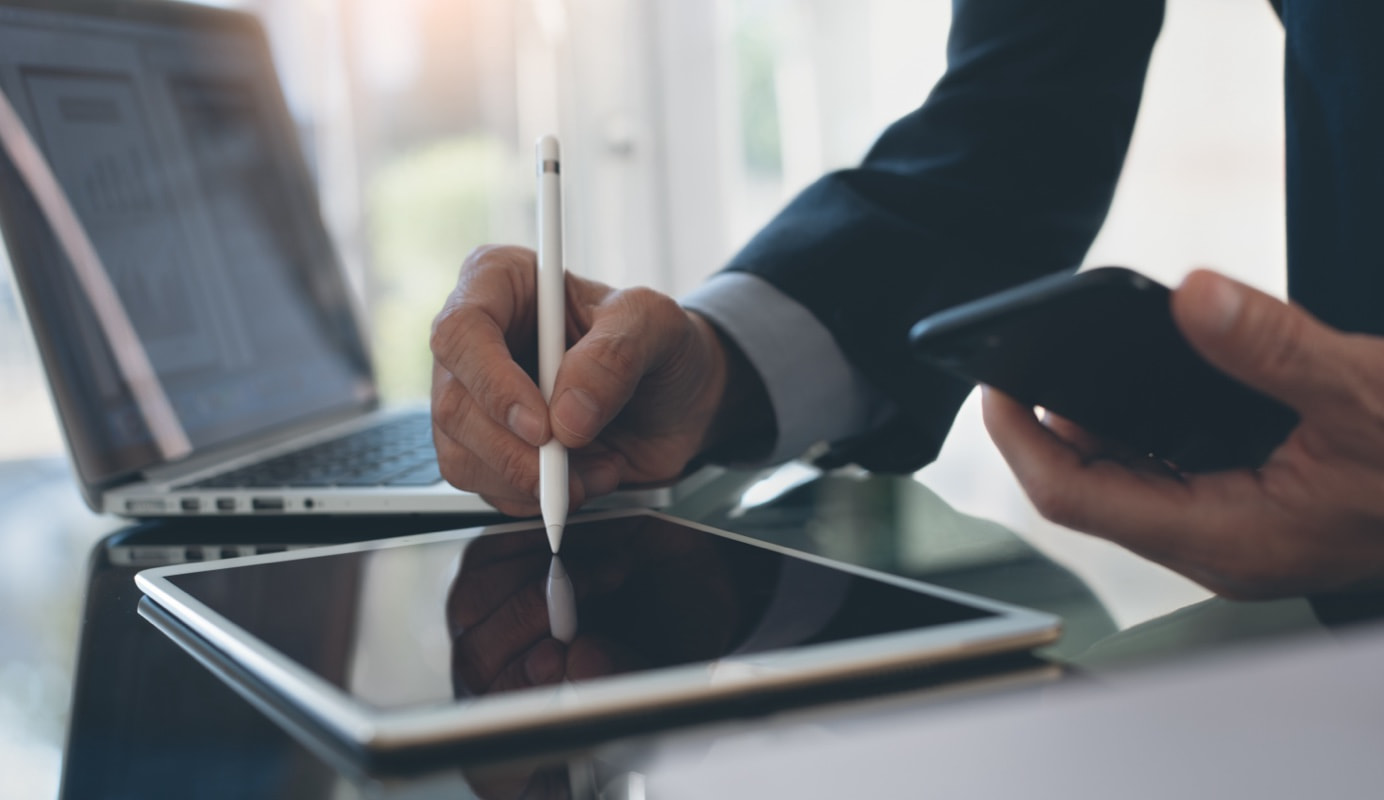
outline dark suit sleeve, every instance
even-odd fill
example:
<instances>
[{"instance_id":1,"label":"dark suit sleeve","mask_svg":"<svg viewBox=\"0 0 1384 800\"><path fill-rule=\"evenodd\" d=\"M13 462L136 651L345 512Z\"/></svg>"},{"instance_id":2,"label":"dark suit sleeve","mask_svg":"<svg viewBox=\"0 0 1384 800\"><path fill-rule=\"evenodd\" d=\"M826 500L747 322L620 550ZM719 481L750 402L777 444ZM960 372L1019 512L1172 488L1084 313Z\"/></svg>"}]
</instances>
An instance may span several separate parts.
<instances>
[{"instance_id":1,"label":"dark suit sleeve","mask_svg":"<svg viewBox=\"0 0 1384 800\"><path fill-rule=\"evenodd\" d=\"M849 360L898 410L877 429L836 445L827 463L853 462L881 471L911 471L934 459L969 386L916 362L908 353L907 331L926 314L1037 276L1079 265L1106 214L1132 131L1149 55L1163 19L1163 0L956 0L948 48L948 70L920 108L887 129L859 167L832 173L806 189L735 257L727 269L755 273L810 310L832 334Z\"/></svg>"}]
</instances>

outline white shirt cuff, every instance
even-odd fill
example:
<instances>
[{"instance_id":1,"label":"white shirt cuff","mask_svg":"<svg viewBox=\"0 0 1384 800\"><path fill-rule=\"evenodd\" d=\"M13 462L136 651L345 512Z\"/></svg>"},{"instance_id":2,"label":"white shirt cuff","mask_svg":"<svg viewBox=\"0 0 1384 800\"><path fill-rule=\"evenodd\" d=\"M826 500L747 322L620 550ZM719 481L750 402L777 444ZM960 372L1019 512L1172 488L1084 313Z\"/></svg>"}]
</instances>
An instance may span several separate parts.
<instances>
[{"instance_id":1,"label":"white shirt cuff","mask_svg":"<svg viewBox=\"0 0 1384 800\"><path fill-rule=\"evenodd\" d=\"M885 398L848 362L832 335L811 312L763 279L745 272L720 272L680 300L683 306L707 318L739 346L766 386L777 424L778 438L765 463L778 463L800 456L818 443L835 441L866 431L889 406Z\"/></svg>"}]
</instances>

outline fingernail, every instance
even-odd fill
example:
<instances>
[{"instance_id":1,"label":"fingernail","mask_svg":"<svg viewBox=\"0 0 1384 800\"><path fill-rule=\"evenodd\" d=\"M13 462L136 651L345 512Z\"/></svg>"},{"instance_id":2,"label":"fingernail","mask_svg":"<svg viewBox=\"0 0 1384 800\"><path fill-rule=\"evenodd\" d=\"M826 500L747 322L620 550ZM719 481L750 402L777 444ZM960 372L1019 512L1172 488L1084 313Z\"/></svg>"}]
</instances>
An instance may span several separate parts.
<instances>
[{"instance_id":1,"label":"fingernail","mask_svg":"<svg viewBox=\"0 0 1384 800\"><path fill-rule=\"evenodd\" d=\"M1214 333L1222 334L1228 331L1237 319L1244 300L1243 291L1231 281L1218 277L1212 283L1206 295L1208 313L1206 319Z\"/></svg>"},{"instance_id":2,"label":"fingernail","mask_svg":"<svg viewBox=\"0 0 1384 800\"><path fill-rule=\"evenodd\" d=\"M544 426L542 417L538 414L516 402L508 411L506 423L510 430L526 442L536 447L544 445Z\"/></svg>"},{"instance_id":3,"label":"fingernail","mask_svg":"<svg viewBox=\"0 0 1384 800\"><path fill-rule=\"evenodd\" d=\"M594 399L585 390L575 389L567 389L554 406L553 412L556 422L574 434L584 437L595 436L600 419L599 409Z\"/></svg>"}]
</instances>

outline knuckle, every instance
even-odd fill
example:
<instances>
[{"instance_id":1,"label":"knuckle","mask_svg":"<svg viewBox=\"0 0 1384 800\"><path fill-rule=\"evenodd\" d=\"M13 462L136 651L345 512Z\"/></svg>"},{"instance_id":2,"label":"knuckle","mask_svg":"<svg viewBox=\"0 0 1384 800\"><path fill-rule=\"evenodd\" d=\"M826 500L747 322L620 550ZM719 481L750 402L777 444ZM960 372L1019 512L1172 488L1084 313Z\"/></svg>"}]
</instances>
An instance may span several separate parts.
<instances>
[{"instance_id":1,"label":"knuckle","mask_svg":"<svg viewBox=\"0 0 1384 800\"><path fill-rule=\"evenodd\" d=\"M638 374L640 367L639 347L634 338L627 332L606 331L592 335L586 349L590 361L614 378L625 378Z\"/></svg>"},{"instance_id":2,"label":"knuckle","mask_svg":"<svg viewBox=\"0 0 1384 800\"><path fill-rule=\"evenodd\" d=\"M532 496L538 489L537 451L524 447L512 446L502 448L496 465L497 471L504 483L526 496Z\"/></svg>"},{"instance_id":3,"label":"knuckle","mask_svg":"<svg viewBox=\"0 0 1384 800\"><path fill-rule=\"evenodd\" d=\"M685 315L680 305L671 297L647 287L635 287L621 292L621 300L626 304L630 311L651 326L654 334L665 333L665 329L681 321Z\"/></svg>"},{"instance_id":4,"label":"knuckle","mask_svg":"<svg viewBox=\"0 0 1384 800\"><path fill-rule=\"evenodd\" d=\"M508 391L493 370L478 364L474 369L469 369L466 376L467 390L474 404L483 407L487 415L499 422L504 422L496 416L510 404Z\"/></svg>"},{"instance_id":5,"label":"knuckle","mask_svg":"<svg viewBox=\"0 0 1384 800\"><path fill-rule=\"evenodd\" d=\"M1287 375L1300 374L1310 357L1306 347L1307 333L1307 320L1300 311L1283 314L1274 314L1270 320L1268 309L1257 304L1253 311L1249 311L1243 329L1255 333L1247 339L1248 355L1247 362L1260 373L1275 375Z\"/></svg>"},{"instance_id":6,"label":"knuckle","mask_svg":"<svg viewBox=\"0 0 1384 800\"><path fill-rule=\"evenodd\" d=\"M460 382L464 382L466 392L483 402L488 412L493 414L499 409L507 408L512 399L493 362L489 363L479 352L483 334L479 327L492 323L482 312L462 308L452 315L448 322L435 328L430 344L435 359Z\"/></svg>"},{"instance_id":7,"label":"knuckle","mask_svg":"<svg viewBox=\"0 0 1384 800\"><path fill-rule=\"evenodd\" d=\"M649 311L655 311L664 308L664 300L672 301L664 295L648 287L636 286L624 290L619 293L620 301L629 306Z\"/></svg>"},{"instance_id":8,"label":"knuckle","mask_svg":"<svg viewBox=\"0 0 1384 800\"><path fill-rule=\"evenodd\" d=\"M431 328L429 344L432 353L441 362L451 364L457 347L467 339L467 331L477 323L476 316L479 312L454 293L434 319Z\"/></svg>"},{"instance_id":9,"label":"knuckle","mask_svg":"<svg viewBox=\"0 0 1384 800\"><path fill-rule=\"evenodd\" d=\"M484 691L498 671L503 666L491 649L476 641L477 637L472 631L466 631L458 638L456 645L460 670L463 679L473 691Z\"/></svg>"},{"instance_id":10,"label":"knuckle","mask_svg":"<svg viewBox=\"0 0 1384 800\"><path fill-rule=\"evenodd\" d=\"M462 291L460 285L447 295L442 307L434 316L430 326L430 345L434 345L433 352L437 352L435 345L440 335L444 337L448 334L440 334L441 330L455 324L454 318L462 303Z\"/></svg>"},{"instance_id":11,"label":"knuckle","mask_svg":"<svg viewBox=\"0 0 1384 800\"><path fill-rule=\"evenodd\" d=\"M502 607L503 620L507 629L522 632L539 631L547 625L547 608L545 590L539 583L529 582Z\"/></svg>"},{"instance_id":12,"label":"knuckle","mask_svg":"<svg viewBox=\"0 0 1384 800\"><path fill-rule=\"evenodd\" d=\"M435 444L440 448L444 447L470 455L467 445L474 440L477 430L481 428L474 397L459 381L449 380L436 390L431 409Z\"/></svg>"},{"instance_id":13,"label":"knuckle","mask_svg":"<svg viewBox=\"0 0 1384 800\"><path fill-rule=\"evenodd\" d=\"M477 246L469 253L463 262L461 271L463 275L497 267L507 267L525 261L532 251L518 246L501 244L488 243Z\"/></svg>"},{"instance_id":14,"label":"knuckle","mask_svg":"<svg viewBox=\"0 0 1384 800\"><path fill-rule=\"evenodd\" d=\"M452 429L457 420L461 418L467 397L465 390L451 377L441 376L435 380L430 412L435 436L439 432L445 432Z\"/></svg>"},{"instance_id":15,"label":"knuckle","mask_svg":"<svg viewBox=\"0 0 1384 800\"><path fill-rule=\"evenodd\" d=\"M483 265L486 260L491 254L496 252L502 246L491 243L487 243L476 246L468 253L463 262L462 271L473 271Z\"/></svg>"}]
</instances>

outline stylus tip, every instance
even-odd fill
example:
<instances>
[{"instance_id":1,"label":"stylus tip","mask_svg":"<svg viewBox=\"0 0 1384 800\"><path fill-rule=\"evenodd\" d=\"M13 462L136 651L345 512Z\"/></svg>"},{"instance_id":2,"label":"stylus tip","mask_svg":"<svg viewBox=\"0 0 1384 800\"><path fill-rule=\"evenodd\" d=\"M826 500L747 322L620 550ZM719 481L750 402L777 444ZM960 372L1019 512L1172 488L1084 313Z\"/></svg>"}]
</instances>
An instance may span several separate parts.
<instances>
[{"instance_id":1,"label":"stylus tip","mask_svg":"<svg viewBox=\"0 0 1384 800\"><path fill-rule=\"evenodd\" d=\"M550 545L552 553L557 554L560 549L564 526L562 524L554 523L546 526L547 535Z\"/></svg>"}]
</instances>

